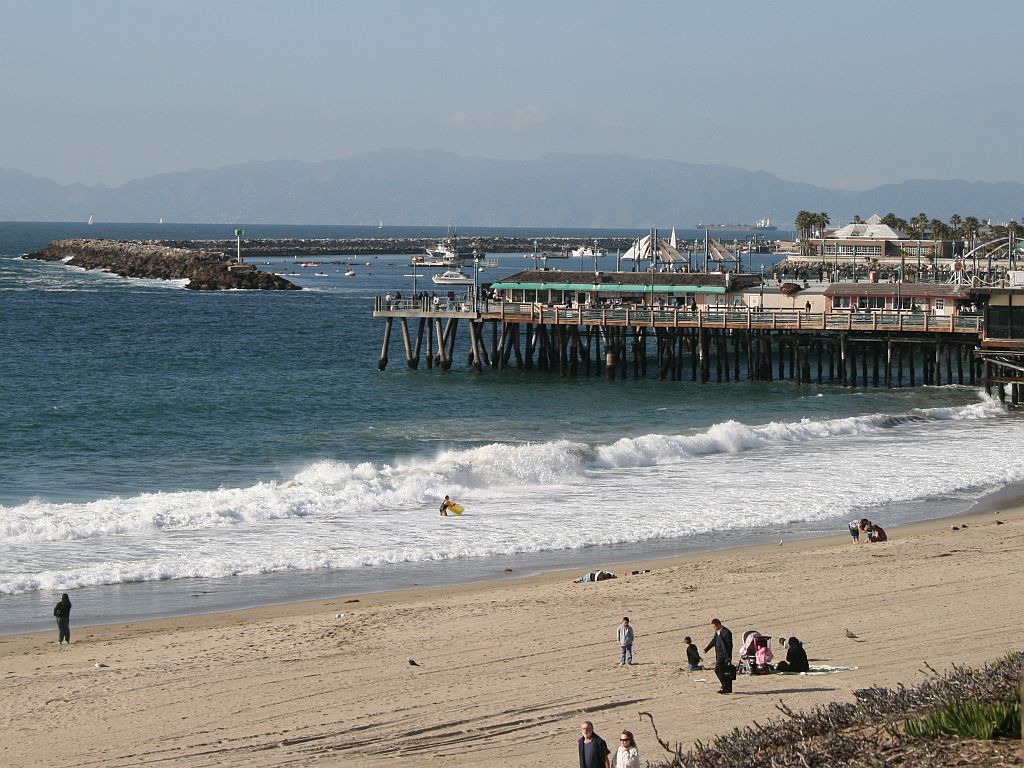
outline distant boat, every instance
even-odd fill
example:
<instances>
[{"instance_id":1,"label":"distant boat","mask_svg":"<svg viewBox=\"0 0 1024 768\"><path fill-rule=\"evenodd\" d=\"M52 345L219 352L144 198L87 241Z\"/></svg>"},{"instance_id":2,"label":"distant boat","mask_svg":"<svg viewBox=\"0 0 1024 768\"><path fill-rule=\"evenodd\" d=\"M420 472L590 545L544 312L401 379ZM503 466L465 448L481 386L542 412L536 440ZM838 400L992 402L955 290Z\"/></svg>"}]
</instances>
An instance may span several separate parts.
<instances>
[{"instance_id":1,"label":"distant boat","mask_svg":"<svg viewBox=\"0 0 1024 768\"><path fill-rule=\"evenodd\" d=\"M94 215L90 214L88 218L87 223L88 225L92 225L94 222Z\"/></svg>"},{"instance_id":2,"label":"distant boat","mask_svg":"<svg viewBox=\"0 0 1024 768\"><path fill-rule=\"evenodd\" d=\"M696 228L722 231L735 232L776 231L778 228L772 223L770 218L759 219L753 224L726 223L706 224L699 222L696 226Z\"/></svg>"},{"instance_id":3,"label":"distant boat","mask_svg":"<svg viewBox=\"0 0 1024 768\"><path fill-rule=\"evenodd\" d=\"M378 229L382 229L383 227L383 220L381 219L378 226Z\"/></svg>"},{"instance_id":4,"label":"distant boat","mask_svg":"<svg viewBox=\"0 0 1024 768\"><path fill-rule=\"evenodd\" d=\"M356 274L355 270L351 269L344 271L344 276L349 277L355 276Z\"/></svg>"},{"instance_id":5,"label":"distant boat","mask_svg":"<svg viewBox=\"0 0 1024 768\"><path fill-rule=\"evenodd\" d=\"M448 270L441 274L432 276L431 280L434 284L443 285L464 285L473 284L473 277L464 273L460 267L452 270Z\"/></svg>"},{"instance_id":6,"label":"distant boat","mask_svg":"<svg viewBox=\"0 0 1024 768\"><path fill-rule=\"evenodd\" d=\"M319 277L326 277L329 275L325 272L316 272L315 271L314 276Z\"/></svg>"},{"instance_id":7,"label":"distant boat","mask_svg":"<svg viewBox=\"0 0 1024 768\"><path fill-rule=\"evenodd\" d=\"M605 250L588 245L584 245L572 250L572 256L578 258L592 258L605 255Z\"/></svg>"},{"instance_id":8,"label":"distant boat","mask_svg":"<svg viewBox=\"0 0 1024 768\"><path fill-rule=\"evenodd\" d=\"M161 217L160 216L158 224L162 224L164 223L164 219Z\"/></svg>"}]
</instances>

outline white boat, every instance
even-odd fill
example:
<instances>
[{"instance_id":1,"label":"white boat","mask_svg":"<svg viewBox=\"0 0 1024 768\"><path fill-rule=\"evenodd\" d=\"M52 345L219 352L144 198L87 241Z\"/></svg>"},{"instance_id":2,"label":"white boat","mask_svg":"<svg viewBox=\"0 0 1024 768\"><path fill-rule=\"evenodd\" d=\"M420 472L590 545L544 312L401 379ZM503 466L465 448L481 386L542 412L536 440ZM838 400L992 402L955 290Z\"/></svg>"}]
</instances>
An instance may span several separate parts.
<instances>
[{"instance_id":1,"label":"white boat","mask_svg":"<svg viewBox=\"0 0 1024 768\"><path fill-rule=\"evenodd\" d=\"M602 249L588 245L584 245L572 250L572 256L576 258L591 258L604 256L606 252Z\"/></svg>"},{"instance_id":2,"label":"white boat","mask_svg":"<svg viewBox=\"0 0 1024 768\"><path fill-rule=\"evenodd\" d=\"M356 275L355 270L351 269L344 271L344 276L349 277L355 276Z\"/></svg>"},{"instance_id":3,"label":"white boat","mask_svg":"<svg viewBox=\"0 0 1024 768\"><path fill-rule=\"evenodd\" d=\"M467 285L474 283L473 277L464 273L460 267L452 270L448 270L441 274L437 275L433 275L431 279L434 284L443 285Z\"/></svg>"},{"instance_id":4,"label":"white boat","mask_svg":"<svg viewBox=\"0 0 1024 768\"><path fill-rule=\"evenodd\" d=\"M325 272L319 272L319 271L314 273L314 276L319 277L326 277L329 275Z\"/></svg>"},{"instance_id":5,"label":"white boat","mask_svg":"<svg viewBox=\"0 0 1024 768\"><path fill-rule=\"evenodd\" d=\"M94 222L94 215L90 213L87 222L88 225L92 225Z\"/></svg>"},{"instance_id":6,"label":"white boat","mask_svg":"<svg viewBox=\"0 0 1024 768\"><path fill-rule=\"evenodd\" d=\"M484 254L478 254L472 249L458 246L456 238L440 241L432 248L426 248L423 255L413 257L410 262L410 266L439 267L457 267L469 264L475 259L483 258Z\"/></svg>"}]
</instances>

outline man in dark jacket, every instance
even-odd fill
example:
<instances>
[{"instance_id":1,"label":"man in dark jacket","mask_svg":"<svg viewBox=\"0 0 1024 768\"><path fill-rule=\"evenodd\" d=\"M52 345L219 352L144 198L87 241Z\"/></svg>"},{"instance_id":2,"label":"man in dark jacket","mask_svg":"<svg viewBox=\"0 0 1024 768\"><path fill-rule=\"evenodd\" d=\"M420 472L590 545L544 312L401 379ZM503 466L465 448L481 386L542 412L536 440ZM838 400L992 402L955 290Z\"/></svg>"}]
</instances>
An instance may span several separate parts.
<instances>
[{"instance_id":1,"label":"man in dark jacket","mask_svg":"<svg viewBox=\"0 0 1024 768\"><path fill-rule=\"evenodd\" d=\"M733 681L732 674L732 664L731 659L733 651L732 633L727 627L723 626L720 620L716 618L710 622L715 630L715 636L708 644L704 650L707 652L714 648L716 653L716 660L714 671L720 682L721 688L717 693L724 694L731 694Z\"/></svg>"},{"instance_id":2,"label":"man in dark jacket","mask_svg":"<svg viewBox=\"0 0 1024 768\"><path fill-rule=\"evenodd\" d=\"M594 732L592 722L584 720L581 724L582 735L578 740L580 768L609 768L609 750L605 741Z\"/></svg>"},{"instance_id":3,"label":"man in dark jacket","mask_svg":"<svg viewBox=\"0 0 1024 768\"><path fill-rule=\"evenodd\" d=\"M67 593L63 593L61 600L54 608L53 613L57 621L59 634L59 645L66 641L70 645L70 631L69 627L70 621L70 614L72 605Z\"/></svg>"}]
</instances>

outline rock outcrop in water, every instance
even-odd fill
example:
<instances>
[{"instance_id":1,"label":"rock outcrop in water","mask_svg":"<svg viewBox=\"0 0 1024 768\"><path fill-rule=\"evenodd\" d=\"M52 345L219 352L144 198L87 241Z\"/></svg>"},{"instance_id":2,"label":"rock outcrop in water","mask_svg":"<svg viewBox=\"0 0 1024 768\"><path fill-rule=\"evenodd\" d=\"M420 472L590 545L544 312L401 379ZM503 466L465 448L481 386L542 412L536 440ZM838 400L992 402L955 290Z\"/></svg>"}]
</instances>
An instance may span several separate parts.
<instances>
[{"instance_id":1,"label":"rock outcrop in water","mask_svg":"<svg viewBox=\"0 0 1024 768\"><path fill-rule=\"evenodd\" d=\"M186 288L194 290L246 289L251 290L300 290L298 286L280 277L246 264L236 265L232 257L221 251L167 247L156 242L72 239L54 241L40 251L25 256L25 258L47 261L59 261L85 269L100 269L125 277L171 280L189 279Z\"/></svg>"}]
</instances>

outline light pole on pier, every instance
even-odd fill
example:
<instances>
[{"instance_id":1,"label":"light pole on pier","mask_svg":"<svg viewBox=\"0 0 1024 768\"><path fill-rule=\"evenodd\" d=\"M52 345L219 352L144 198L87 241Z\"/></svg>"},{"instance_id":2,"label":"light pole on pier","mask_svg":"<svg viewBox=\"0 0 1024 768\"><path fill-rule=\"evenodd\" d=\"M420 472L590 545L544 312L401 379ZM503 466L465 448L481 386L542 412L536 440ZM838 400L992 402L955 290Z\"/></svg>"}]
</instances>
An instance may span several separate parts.
<instances>
[{"instance_id":1,"label":"light pole on pier","mask_svg":"<svg viewBox=\"0 0 1024 768\"><path fill-rule=\"evenodd\" d=\"M474 314L477 314L479 305L478 301L479 291L479 253L474 249L473 254L474 286L473 293L473 308Z\"/></svg>"},{"instance_id":2,"label":"light pole on pier","mask_svg":"<svg viewBox=\"0 0 1024 768\"><path fill-rule=\"evenodd\" d=\"M234 232L236 239L236 263L241 264L240 245L240 240L244 233L244 229L238 228Z\"/></svg>"}]
</instances>

